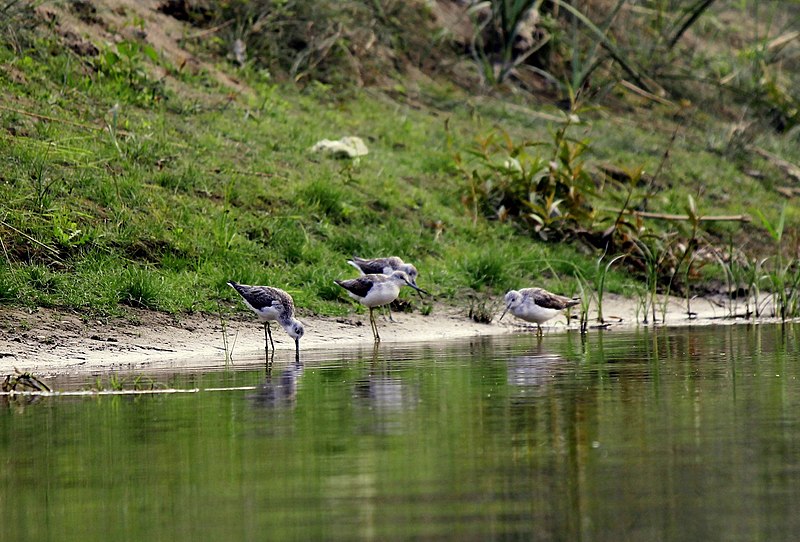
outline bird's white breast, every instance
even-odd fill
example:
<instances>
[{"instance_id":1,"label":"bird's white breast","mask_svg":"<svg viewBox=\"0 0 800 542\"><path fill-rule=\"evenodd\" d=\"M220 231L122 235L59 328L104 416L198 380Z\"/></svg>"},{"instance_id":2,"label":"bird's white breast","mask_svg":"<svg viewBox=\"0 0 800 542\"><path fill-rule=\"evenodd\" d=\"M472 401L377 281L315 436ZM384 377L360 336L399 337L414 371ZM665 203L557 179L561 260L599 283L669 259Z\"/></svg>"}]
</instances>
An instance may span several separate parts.
<instances>
[{"instance_id":1,"label":"bird's white breast","mask_svg":"<svg viewBox=\"0 0 800 542\"><path fill-rule=\"evenodd\" d=\"M534 303L532 300L529 299L510 309L515 316L526 321L541 324L554 317L559 313L559 310L542 307Z\"/></svg>"},{"instance_id":2,"label":"bird's white breast","mask_svg":"<svg viewBox=\"0 0 800 542\"><path fill-rule=\"evenodd\" d=\"M281 305L275 305L277 306L265 307L260 309L256 309L251 306L258 316L262 321L278 321L281 313L282 307Z\"/></svg>"},{"instance_id":3,"label":"bird's white breast","mask_svg":"<svg viewBox=\"0 0 800 542\"><path fill-rule=\"evenodd\" d=\"M368 307L374 307L388 304L395 300L399 293L400 289L399 285L393 282L383 282L373 285L361 303Z\"/></svg>"}]
</instances>

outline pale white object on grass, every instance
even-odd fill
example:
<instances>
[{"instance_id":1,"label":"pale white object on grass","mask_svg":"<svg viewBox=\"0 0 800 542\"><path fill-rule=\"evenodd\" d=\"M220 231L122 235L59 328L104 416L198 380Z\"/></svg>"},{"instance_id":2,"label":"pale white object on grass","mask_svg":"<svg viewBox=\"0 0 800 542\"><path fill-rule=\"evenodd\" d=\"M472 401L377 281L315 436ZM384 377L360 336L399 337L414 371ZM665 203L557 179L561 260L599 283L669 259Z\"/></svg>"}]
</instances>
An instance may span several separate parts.
<instances>
[{"instance_id":1,"label":"pale white object on grass","mask_svg":"<svg viewBox=\"0 0 800 542\"><path fill-rule=\"evenodd\" d=\"M368 149L364 142L361 138L354 136L347 136L335 141L326 139L321 140L311 147L311 152L320 152L325 153L337 158L355 158L369 154Z\"/></svg>"}]
</instances>

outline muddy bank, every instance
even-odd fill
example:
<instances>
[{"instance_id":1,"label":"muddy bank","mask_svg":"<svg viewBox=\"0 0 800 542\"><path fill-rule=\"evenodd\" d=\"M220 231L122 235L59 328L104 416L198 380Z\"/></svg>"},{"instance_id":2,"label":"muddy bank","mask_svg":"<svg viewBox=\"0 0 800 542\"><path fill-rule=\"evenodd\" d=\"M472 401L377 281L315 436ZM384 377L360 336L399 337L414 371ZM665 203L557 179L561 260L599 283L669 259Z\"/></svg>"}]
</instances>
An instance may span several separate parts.
<instances>
[{"instance_id":1,"label":"muddy bank","mask_svg":"<svg viewBox=\"0 0 800 542\"><path fill-rule=\"evenodd\" d=\"M16 368L42 375L143 369L161 367L188 368L224 364L225 352L222 323L216 315L183 315L178 317L146 311L131 311L126 318L88 319L77 313L41 309L33 310L4 308L0 310L0 374L7 374ZM437 304L432 314L402 313L395 315L397 323L390 323L381 315L379 322L382 344L424 341L438 341L476 336L531 332L531 327L509 315L498 323L499 311L491 324L476 323L467 316L467 310ZM345 318L310 317L300 314L307 331L300 344L303 351L311 351L359 346L371 346L373 342L367 314L355 314ZM233 361L263 357L264 339L263 328L252 315L243 313L226 322L229 351L233 347ZM697 317L691 320L686 316L685 299L671 298L668 304L665 325L706 325L739 322L744 320L727 318L728 308L708 300L695 300L691 306ZM611 330L631 328L643 324L641 310L636 301L609 294L603 302L604 315ZM292 359L295 343L279 328L273 333L277 358ZM568 327L566 317L559 317L545 324L545 336L578 327L574 318ZM597 310L590 310L592 324L596 325Z\"/></svg>"}]
</instances>

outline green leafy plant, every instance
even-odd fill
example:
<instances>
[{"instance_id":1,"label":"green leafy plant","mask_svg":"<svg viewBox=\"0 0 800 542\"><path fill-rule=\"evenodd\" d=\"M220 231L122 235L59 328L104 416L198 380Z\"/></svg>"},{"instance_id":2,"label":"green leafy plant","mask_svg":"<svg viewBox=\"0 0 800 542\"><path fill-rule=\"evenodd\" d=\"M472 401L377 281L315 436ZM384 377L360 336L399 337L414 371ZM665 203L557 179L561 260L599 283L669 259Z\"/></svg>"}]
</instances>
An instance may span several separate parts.
<instances>
[{"instance_id":1,"label":"green leafy plant","mask_svg":"<svg viewBox=\"0 0 800 542\"><path fill-rule=\"evenodd\" d=\"M455 161L467 180L467 191L462 200L472 212L474 222L479 214L502 221L509 220L545 238L551 233L559 237L564 235L569 224L589 225L595 213L587 198L594 190L592 178L586 169L582 156L588 147L588 141L574 139L568 136L569 118L554 134L552 143L534 142L514 142L506 132L493 132L480 139L466 152L474 158L474 167L465 163L460 154L455 154Z\"/></svg>"},{"instance_id":2,"label":"green leafy plant","mask_svg":"<svg viewBox=\"0 0 800 542\"><path fill-rule=\"evenodd\" d=\"M157 52L150 44L126 40L107 48L98 55L94 61L94 67L101 76L117 84L119 89L125 89L132 102L150 102L165 97L164 89L161 81L152 81L145 61L156 63L160 60Z\"/></svg>"},{"instance_id":3,"label":"green leafy plant","mask_svg":"<svg viewBox=\"0 0 800 542\"><path fill-rule=\"evenodd\" d=\"M92 232L80 227L77 222L73 221L66 215L61 213L53 214L52 221L52 232L53 238L57 245L65 249L73 249L85 245L93 240Z\"/></svg>"},{"instance_id":4,"label":"green leafy plant","mask_svg":"<svg viewBox=\"0 0 800 542\"><path fill-rule=\"evenodd\" d=\"M780 317L783 321L796 315L798 311L798 285L800 281L800 271L794 258L785 259L783 243L786 220L786 213L787 205L784 203L777 221L773 223L757 208L756 213L775 244L775 254L772 267L767 274L772 289L774 315Z\"/></svg>"},{"instance_id":5,"label":"green leafy plant","mask_svg":"<svg viewBox=\"0 0 800 542\"><path fill-rule=\"evenodd\" d=\"M598 309L598 315L597 319L599 323L604 324L605 322L603 315L603 299L605 291L605 282L610 269L615 263L623 259L628 255L624 254L618 255L610 259L605 266L601 265L605 257L605 253L597 260L596 287L595 285Z\"/></svg>"}]
</instances>

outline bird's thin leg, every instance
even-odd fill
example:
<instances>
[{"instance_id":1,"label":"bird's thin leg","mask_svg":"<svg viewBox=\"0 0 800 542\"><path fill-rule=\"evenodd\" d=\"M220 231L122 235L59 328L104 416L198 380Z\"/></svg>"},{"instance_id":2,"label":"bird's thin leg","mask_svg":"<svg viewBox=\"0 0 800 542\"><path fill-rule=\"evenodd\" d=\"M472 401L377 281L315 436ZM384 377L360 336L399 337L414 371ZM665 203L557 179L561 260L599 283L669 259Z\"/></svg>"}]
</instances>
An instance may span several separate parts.
<instances>
[{"instance_id":1,"label":"bird's thin leg","mask_svg":"<svg viewBox=\"0 0 800 542\"><path fill-rule=\"evenodd\" d=\"M373 311L372 307L369 307L369 315L370 327L373 334L373 338L377 341L376 337L375 336L375 328L373 322Z\"/></svg>"},{"instance_id":2,"label":"bird's thin leg","mask_svg":"<svg viewBox=\"0 0 800 542\"><path fill-rule=\"evenodd\" d=\"M388 304L386 305L388 313L388 318L390 322L395 323L396 323L396 320L393 319L391 308L391 304Z\"/></svg>"},{"instance_id":3,"label":"bird's thin leg","mask_svg":"<svg viewBox=\"0 0 800 542\"><path fill-rule=\"evenodd\" d=\"M380 338L377 326L377 322L376 324L374 317L373 307L370 307L370 320L373 331L374 338L375 342L380 342Z\"/></svg>"},{"instance_id":4,"label":"bird's thin leg","mask_svg":"<svg viewBox=\"0 0 800 542\"><path fill-rule=\"evenodd\" d=\"M543 331L541 326L538 322L537 324L537 335L540 337L544 336L543 335Z\"/></svg>"},{"instance_id":5,"label":"bird's thin leg","mask_svg":"<svg viewBox=\"0 0 800 542\"><path fill-rule=\"evenodd\" d=\"M272 366L274 361L275 350L274 349L270 351L272 352L267 352L265 356L266 358L266 363L267 375L271 375Z\"/></svg>"},{"instance_id":6,"label":"bird's thin leg","mask_svg":"<svg viewBox=\"0 0 800 542\"><path fill-rule=\"evenodd\" d=\"M268 339L268 341L270 346L273 351L274 351L274 343L271 334L271 327L269 322L264 322L265 328L265 350L269 350L268 349L266 345Z\"/></svg>"}]
</instances>

